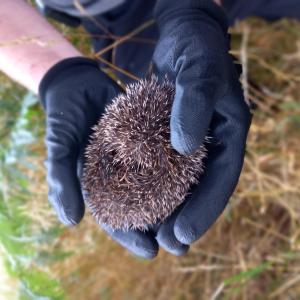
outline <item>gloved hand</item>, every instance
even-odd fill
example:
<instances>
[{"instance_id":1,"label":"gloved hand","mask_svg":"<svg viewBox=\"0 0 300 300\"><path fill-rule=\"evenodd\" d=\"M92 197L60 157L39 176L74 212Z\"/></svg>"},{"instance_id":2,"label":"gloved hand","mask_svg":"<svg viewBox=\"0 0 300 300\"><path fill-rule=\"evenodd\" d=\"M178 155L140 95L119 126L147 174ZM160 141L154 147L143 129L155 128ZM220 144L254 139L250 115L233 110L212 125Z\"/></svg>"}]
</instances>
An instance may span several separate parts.
<instances>
[{"instance_id":1,"label":"gloved hand","mask_svg":"<svg viewBox=\"0 0 300 300\"><path fill-rule=\"evenodd\" d=\"M49 188L49 200L56 211L60 220L66 225L74 225L80 222L84 214L84 202L80 184L81 169L84 150L91 132L91 128L98 120L104 110L105 104L120 92L118 86L105 74L99 70L97 63L90 59L78 57L64 60L51 68L43 78L39 88L40 97L46 113L46 142L48 157L46 164L47 170L47 180ZM152 258L158 253L158 246L152 232L144 233L137 231L113 231L109 228L105 227L106 232L115 240L134 254L146 258Z\"/></svg>"},{"instance_id":2,"label":"gloved hand","mask_svg":"<svg viewBox=\"0 0 300 300\"><path fill-rule=\"evenodd\" d=\"M174 254L179 255L184 254L188 249L188 245L199 239L216 220L224 209L237 184L243 163L245 148L246 138L251 121L251 115L243 97L243 93L239 81L239 75L232 58L229 54L229 37L227 33L227 21L222 9L209 0L158 0L155 9L155 15L160 32L160 37L153 57L155 70L163 76L167 74L169 78L175 82L176 92L171 114L171 142L174 148L182 154L187 155L193 153L203 142L206 135L211 137L210 143L208 147L208 156L205 162L205 171L198 185L194 187L184 203L170 218L158 228L157 239L161 247Z\"/></svg>"}]
</instances>

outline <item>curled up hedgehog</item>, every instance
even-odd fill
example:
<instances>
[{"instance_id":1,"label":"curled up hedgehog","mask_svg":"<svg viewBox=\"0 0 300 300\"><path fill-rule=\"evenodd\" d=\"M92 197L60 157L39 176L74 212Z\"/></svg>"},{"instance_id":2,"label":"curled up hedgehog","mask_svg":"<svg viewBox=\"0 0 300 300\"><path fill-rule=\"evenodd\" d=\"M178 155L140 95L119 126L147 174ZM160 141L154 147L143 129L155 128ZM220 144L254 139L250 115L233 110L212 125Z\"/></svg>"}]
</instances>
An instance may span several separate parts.
<instances>
[{"instance_id":1,"label":"curled up hedgehog","mask_svg":"<svg viewBox=\"0 0 300 300\"><path fill-rule=\"evenodd\" d=\"M160 84L155 76L149 79L141 80L127 86L126 91L113 99L111 104L107 105L105 112L93 130L90 141L85 153L86 162L84 167L83 186L88 194L87 204L98 223L107 225L114 229L135 229L146 230L150 226L164 221L184 200L192 184L197 183L199 177L203 171L203 159L206 153L204 145L200 147L193 155L187 156L182 155L172 148L170 141L170 116L175 90L173 84L166 80Z\"/></svg>"}]
</instances>

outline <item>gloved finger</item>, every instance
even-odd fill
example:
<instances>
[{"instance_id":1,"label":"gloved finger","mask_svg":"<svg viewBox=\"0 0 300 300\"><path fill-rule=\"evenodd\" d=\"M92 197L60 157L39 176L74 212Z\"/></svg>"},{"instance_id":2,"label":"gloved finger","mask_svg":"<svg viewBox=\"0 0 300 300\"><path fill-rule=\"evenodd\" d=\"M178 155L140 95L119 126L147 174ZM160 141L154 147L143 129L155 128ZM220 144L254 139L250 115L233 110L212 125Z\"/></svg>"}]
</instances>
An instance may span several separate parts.
<instances>
[{"instance_id":1,"label":"gloved finger","mask_svg":"<svg viewBox=\"0 0 300 300\"><path fill-rule=\"evenodd\" d=\"M180 210L180 208L178 208L169 218L160 225L157 233L156 238L159 244L159 246L166 250L168 252L176 256L181 256L187 253L189 249L189 245L186 245L180 242L179 241L176 237L174 233L174 225L178 214Z\"/></svg>"},{"instance_id":2,"label":"gloved finger","mask_svg":"<svg viewBox=\"0 0 300 300\"><path fill-rule=\"evenodd\" d=\"M104 225L100 226L110 235L113 240L114 240L133 254L139 257L147 259L153 259L158 253L159 248L157 242L151 232L142 232L138 230L131 230L127 231L119 230L112 230L109 226Z\"/></svg>"},{"instance_id":3,"label":"gloved finger","mask_svg":"<svg viewBox=\"0 0 300 300\"><path fill-rule=\"evenodd\" d=\"M78 224L82 218L84 214L85 209L82 195L78 178L76 172L76 162L75 158L69 157L65 157L64 159L60 159L56 160L52 159L48 159L45 164L47 168L47 180L49 188L49 193L48 195L49 201L55 210L61 222L66 225L69 226Z\"/></svg>"},{"instance_id":4,"label":"gloved finger","mask_svg":"<svg viewBox=\"0 0 300 300\"><path fill-rule=\"evenodd\" d=\"M225 93L224 78L224 71L219 65L221 58L215 57L211 58L207 57L203 58L190 54L188 58L181 58L187 60L181 63L176 79L175 95L171 113L170 127L171 129L171 142L173 147L181 154L188 155L196 151L203 142L208 130L216 101ZM203 60L206 62L200 64ZM195 50L196 53L200 52Z\"/></svg>"},{"instance_id":5,"label":"gloved finger","mask_svg":"<svg viewBox=\"0 0 300 300\"><path fill-rule=\"evenodd\" d=\"M174 226L175 237L181 242L185 244L190 244L195 241L206 232L209 227L215 222L224 209L237 184L243 163L246 139L251 120L251 115L246 104L241 97L230 95L231 99L225 99L218 104L211 129L211 135L217 144L209 148L204 174L200 179L199 185L195 187L185 205L179 214Z\"/></svg>"},{"instance_id":6,"label":"gloved finger","mask_svg":"<svg viewBox=\"0 0 300 300\"><path fill-rule=\"evenodd\" d=\"M77 174L77 164L79 152L79 147L85 142L85 131L82 127L88 127L89 125L83 109L79 106L74 105L65 107L63 101L57 101L61 99L68 99L68 93L66 89L63 93L52 93L53 98L47 106L46 131L46 137L45 141L47 148L48 158L46 162L47 172L47 179L49 190L49 201L54 208L61 222L67 226L78 224L84 215L84 203ZM77 100L78 95L75 95L73 99Z\"/></svg>"}]
</instances>

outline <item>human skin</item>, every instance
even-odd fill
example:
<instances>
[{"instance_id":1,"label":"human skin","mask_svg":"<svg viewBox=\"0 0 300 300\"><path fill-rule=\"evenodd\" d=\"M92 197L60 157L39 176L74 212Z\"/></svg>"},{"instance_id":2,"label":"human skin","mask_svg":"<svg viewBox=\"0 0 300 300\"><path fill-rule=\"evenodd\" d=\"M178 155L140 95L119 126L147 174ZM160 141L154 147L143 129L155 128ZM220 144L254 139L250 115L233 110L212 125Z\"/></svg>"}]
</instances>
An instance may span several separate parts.
<instances>
[{"instance_id":1,"label":"human skin","mask_svg":"<svg viewBox=\"0 0 300 300\"><path fill-rule=\"evenodd\" d=\"M42 16L30 5L24 0L0 1L0 70L29 90L37 94L39 84L46 72L56 63L66 58L83 55L68 41ZM217 4L221 5L221 0L214 0Z\"/></svg>"},{"instance_id":2,"label":"human skin","mask_svg":"<svg viewBox=\"0 0 300 300\"><path fill-rule=\"evenodd\" d=\"M0 70L29 90L37 94L39 84L42 78L49 68L63 59L76 56L82 56L82 54L69 42L33 7L23 0L2 0L0 3Z\"/></svg>"}]
</instances>

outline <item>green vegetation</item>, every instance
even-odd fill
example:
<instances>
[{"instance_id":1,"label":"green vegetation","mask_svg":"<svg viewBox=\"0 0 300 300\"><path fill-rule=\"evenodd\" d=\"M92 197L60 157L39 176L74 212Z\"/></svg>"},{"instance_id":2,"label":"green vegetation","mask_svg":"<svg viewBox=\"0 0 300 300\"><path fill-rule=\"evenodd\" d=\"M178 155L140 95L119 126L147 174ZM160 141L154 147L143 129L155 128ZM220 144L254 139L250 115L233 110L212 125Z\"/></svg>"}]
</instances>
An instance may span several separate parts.
<instances>
[{"instance_id":1,"label":"green vegetation","mask_svg":"<svg viewBox=\"0 0 300 300\"><path fill-rule=\"evenodd\" d=\"M64 299L64 293L58 281L51 277L50 273L45 270L42 259L42 255L47 258L46 262L55 259L60 259L60 256L55 253L41 252L40 249L52 242L61 232L60 228L52 227L46 230L42 228L37 229L30 217L24 211L27 202L31 201L34 196L29 189L30 182L30 178L27 173L36 171L35 165L31 162L31 158L35 157L39 154L30 148L37 140L42 137L42 115L38 105L36 97L31 94L26 94L18 89L12 89L3 87L1 91L1 115L3 128L1 132L0 161L0 234L1 252L4 256L5 265L8 272L11 276L17 277L19 281L16 287L19 291L20 299L53 299L57 300Z\"/></svg>"}]
</instances>

